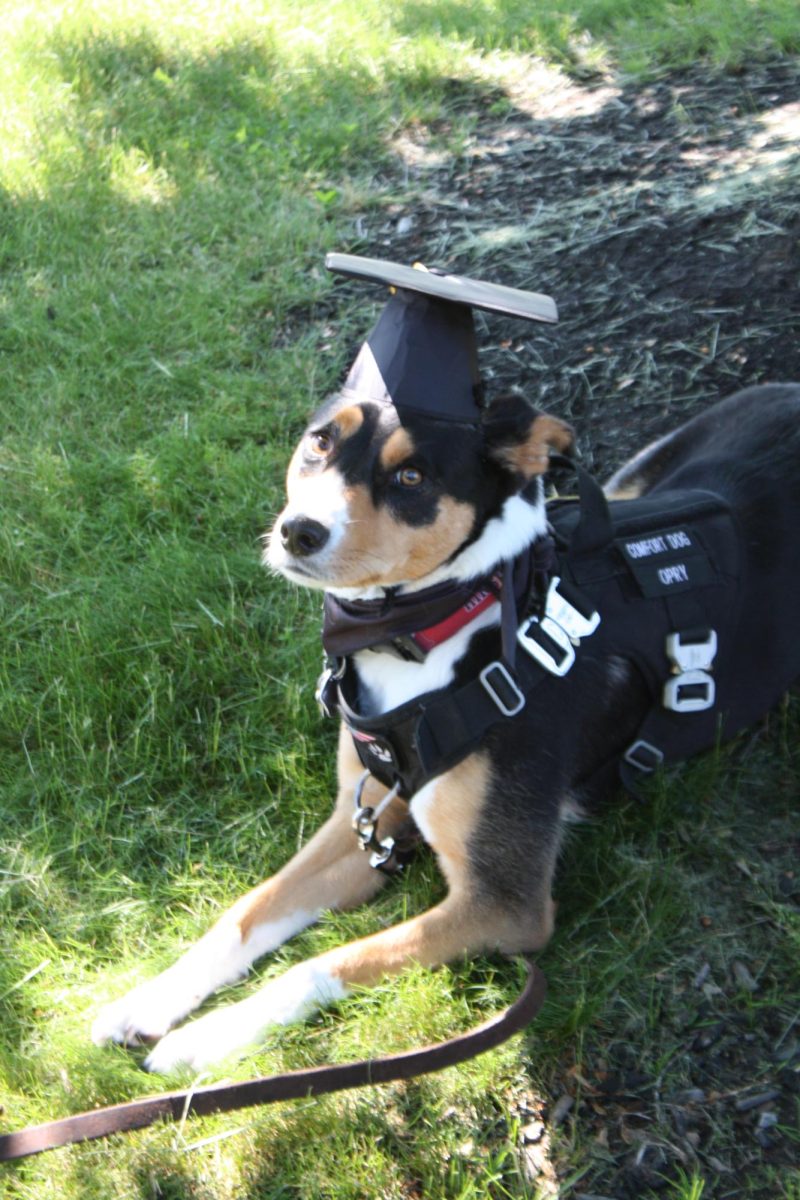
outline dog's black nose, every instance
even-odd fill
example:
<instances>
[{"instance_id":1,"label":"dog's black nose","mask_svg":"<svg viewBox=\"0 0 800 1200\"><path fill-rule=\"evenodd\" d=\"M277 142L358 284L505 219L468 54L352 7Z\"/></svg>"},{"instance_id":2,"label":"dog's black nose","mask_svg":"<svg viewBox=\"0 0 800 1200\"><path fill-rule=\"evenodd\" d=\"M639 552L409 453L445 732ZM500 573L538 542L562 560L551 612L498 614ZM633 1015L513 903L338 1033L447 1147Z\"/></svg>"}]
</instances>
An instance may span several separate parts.
<instances>
[{"instance_id":1,"label":"dog's black nose","mask_svg":"<svg viewBox=\"0 0 800 1200\"><path fill-rule=\"evenodd\" d=\"M280 528L280 535L284 548L296 557L308 557L318 552L325 544L329 537L329 530L319 522L305 516L298 516L284 521Z\"/></svg>"}]
</instances>

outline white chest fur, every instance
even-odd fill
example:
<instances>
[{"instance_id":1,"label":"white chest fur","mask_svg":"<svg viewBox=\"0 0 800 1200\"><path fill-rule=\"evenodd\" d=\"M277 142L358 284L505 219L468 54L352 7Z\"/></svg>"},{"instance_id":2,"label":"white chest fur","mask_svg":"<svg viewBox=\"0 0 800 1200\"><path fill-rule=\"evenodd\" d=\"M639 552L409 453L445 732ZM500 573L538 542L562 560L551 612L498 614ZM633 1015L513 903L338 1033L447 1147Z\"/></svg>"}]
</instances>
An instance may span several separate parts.
<instances>
[{"instance_id":1,"label":"white chest fur","mask_svg":"<svg viewBox=\"0 0 800 1200\"><path fill-rule=\"evenodd\" d=\"M452 681L456 664L465 653L470 640L478 630L497 623L499 619L499 605L494 605L451 638L429 652L424 662L404 661L387 652L362 651L353 657L362 689L362 714L368 716L386 712L426 692L445 687Z\"/></svg>"},{"instance_id":2,"label":"white chest fur","mask_svg":"<svg viewBox=\"0 0 800 1200\"><path fill-rule=\"evenodd\" d=\"M353 657L362 688L362 714L368 717L388 711L427 692L447 686L453 679L456 664L465 653L471 639L479 630L499 623L500 605L494 605L449 639L433 649L423 663L404 661L387 652L361 651ZM481 536L453 562L437 570L406 590L419 590L447 579L468 580L488 575L499 563L514 556L547 530L546 512L541 492L533 504L517 495L508 499L499 515L488 522Z\"/></svg>"}]
</instances>

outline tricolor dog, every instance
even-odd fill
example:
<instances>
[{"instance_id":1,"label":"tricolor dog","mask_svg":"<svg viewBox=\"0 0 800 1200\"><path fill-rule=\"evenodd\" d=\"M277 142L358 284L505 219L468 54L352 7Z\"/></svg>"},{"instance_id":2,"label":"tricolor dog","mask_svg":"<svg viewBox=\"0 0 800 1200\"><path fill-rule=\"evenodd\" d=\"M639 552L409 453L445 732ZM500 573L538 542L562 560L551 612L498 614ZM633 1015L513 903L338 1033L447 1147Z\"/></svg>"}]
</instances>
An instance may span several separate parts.
<instances>
[{"instance_id":1,"label":"tricolor dog","mask_svg":"<svg viewBox=\"0 0 800 1200\"><path fill-rule=\"evenodd\" d=\"M658 767L714 745L764 714L800 673L795 597L800 577L800 385L754 386L717 405L638 454L602 488L578 471L579 500L545 502L545 478L554 461L569 455L573 433L560 419L537 412L521 395L485 399L478 373L472 308L492 309L532 320L555 320L555 307L547 297L351 256L330 256L331 269L393 287L392 295L342 387L313 417L289 465L286 504L269 537L265 561L288 580L324 592L326 669L318 690L323 709L340 720L337 803L327 823L281 871L248 894L168 970L103 1009L92 1028L96 1042L157 1040L145 1063L151 1071L205 1067L363 986L418 962L430 968L466 954L539 950L553 929L552 879L565 823L596 808L621 778L632 787ZM245 975L252 963L332 909L347 909L373 897L399 862L405 833L412 824L433 850L448 885L447 897L426 913L303 962L242 1000L181 1024L213 991Z\"/></svg>"}]
</instances>

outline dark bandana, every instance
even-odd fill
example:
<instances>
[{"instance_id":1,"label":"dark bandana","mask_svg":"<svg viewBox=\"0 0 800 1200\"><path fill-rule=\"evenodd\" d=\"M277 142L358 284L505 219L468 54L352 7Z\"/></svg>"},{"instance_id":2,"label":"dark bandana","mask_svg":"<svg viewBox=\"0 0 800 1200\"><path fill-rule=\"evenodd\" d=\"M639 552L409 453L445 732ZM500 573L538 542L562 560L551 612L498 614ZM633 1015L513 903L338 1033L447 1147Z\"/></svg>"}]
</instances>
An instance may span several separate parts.
<instances>
[{"instance_id":1,"label":"dark bandana","mask_svg":"<svg viewBox=\"0 0 800 1200\"><path fill-rule=\"evenodd\" d=\"M479 590L486 589L501 597L506 572L499 569L493 575L466 581L447 581L419 591L401 594L389 590L383 598L369 601L348 601L326 592L324 601L322 641L326 654L332 658L342 658L364 649L390 642L393 638L419 632L436 625L462 608ZM555 561L553 537L546 535L538 539L507 564L511 572L516 613L523 614L530 611L539 597L544 598Z\"/></svg>"}]
</instances>

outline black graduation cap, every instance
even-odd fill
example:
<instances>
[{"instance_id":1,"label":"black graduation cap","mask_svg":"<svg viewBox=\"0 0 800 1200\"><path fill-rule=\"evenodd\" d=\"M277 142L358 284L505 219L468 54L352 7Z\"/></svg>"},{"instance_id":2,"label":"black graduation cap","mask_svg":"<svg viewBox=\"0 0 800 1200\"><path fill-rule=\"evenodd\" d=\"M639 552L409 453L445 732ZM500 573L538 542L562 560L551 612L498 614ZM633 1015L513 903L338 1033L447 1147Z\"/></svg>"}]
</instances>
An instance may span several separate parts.
<instances>
[{"instance_id":1,"label":"black graduation cap","mask_svg":"<svg viewBox=\"0 0 800 1200\"><path fill-rule=\"evenodd\" d=\"M555 302L548 296L452 275L418 266L409 267L380 260L331 252L326 258L326 267L333 272L387 285L393 293L351 368L343 388L359 398L393 403L400 413L413 412L466 423L478 419L482 391L478 368L477 347L472 310L476 308L551 324L559 319Z\"/></svg>"}]
</instances>

